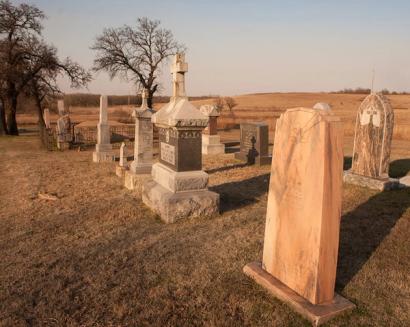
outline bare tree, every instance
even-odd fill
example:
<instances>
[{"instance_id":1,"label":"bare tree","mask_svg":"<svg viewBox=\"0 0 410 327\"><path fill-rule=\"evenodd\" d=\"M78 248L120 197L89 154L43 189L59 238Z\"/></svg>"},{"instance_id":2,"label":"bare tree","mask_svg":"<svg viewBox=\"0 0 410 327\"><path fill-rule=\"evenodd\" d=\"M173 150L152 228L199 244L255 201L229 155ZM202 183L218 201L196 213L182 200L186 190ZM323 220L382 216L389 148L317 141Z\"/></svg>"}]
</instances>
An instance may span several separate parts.
<instances>
[{"instance_id":1,"label":"bare tree","mask_svg":"<svg viewBox=\"0 0 410 327\"><path fill-rule=\"evenodd\" d=\"M42 103L48 96L60 92L56 80L59 75L68 75L73 87L86 85L91 78L89 73L68 58L62 61L58 57L56 48L47 44L40 38L42 29L41 22L45 16L37 7L25 4L14 6L8 1L0 1L0 97L4 105L4 110L7 114L7 127L2 119L4 129L8 134L18 135L18 130L16 118L18 96L22 94L33 96L37 106L40 123L44 124L42 112Z\"/></svg>"},{"instance_id":2,"label":"bare tree","mask_svg":"<svg viewBox=\"0 0 410 327\"><path fill-rule=\"evenodd\" d=\"M218 96L218 97L214 99L214 104L216 108L219 111L217 112L222 112L222 111L224 107L224 101L222 97Z\"/></svg>"},{"instance_id":3,"label":"bare tree","mask_svg":"<svg viewBox=\"0 0 410 327\"><path fill-rule=\"evenodd\" d=\"M226 105L229 109L229 111L233 111L232 110L236 105L237 107L237 102L231 97L225 97L224 100Z\"/></svg>"},{"instance_id":4,"label":"bare tree","mask_svg":"<svg viewBox=\"0 0 410 327\"><path fill-rule=\"evenodd\" d=\"M26 60L31 54L26 45L32 38L41 34L42 27L41 21L44 17L43 12L34 6L23 4L16 6L12 5L10 1L4 0L0 2L0 87L1 97L4 105L1 122L6 133L18 135L16 116L18 96L30 80L33 72L27 70L25 66ZM5 120L3 116L7 113L7 126L4 125Z\"/></svg>"},{"instance_id":5,"label":"bare tree","mask_svg":"<svg viewBox=\"0 0 410 327\"><path fill-rule=\"evenodd\" d=\"M84 69L78 63L72 62L70 58L66 58L64 61L60 61L56 54L56 50L52 47L48 47L51 55L48 62L44 67L30 82L27 86L26 94L34 99L36 105L38 116L38 120L40 128L45 128L45 123L43 118L43 114L45 106L50 104L57 96L63 94L57 83L57 78L60 76L67 76L70 80L72 88L85 87L91 79L91 74Z\"/></svg>"},{"instance_id":6,"label":"bare tree","mask_svg":"<svg viewBox=\"0 0 410 327\"><path fill-rule=\"evenodd\" d=\"M103 33L97 37L95 43L91 48L97 52L94 62L94 71L106 71L112 79L117 76L125 79L134 81L139 89L144 88L148 90L148 106L152 108L152 102L153 96L158 89L159 85L157 80L161 64L165 59L179 51L183 51L185 47L176 41L171 31L160 27L160 21L152 20L145 17L137 19L137 23L134 28L128 25L118 28L110 28L104 29Z\"/></svg>"}]
</instances>

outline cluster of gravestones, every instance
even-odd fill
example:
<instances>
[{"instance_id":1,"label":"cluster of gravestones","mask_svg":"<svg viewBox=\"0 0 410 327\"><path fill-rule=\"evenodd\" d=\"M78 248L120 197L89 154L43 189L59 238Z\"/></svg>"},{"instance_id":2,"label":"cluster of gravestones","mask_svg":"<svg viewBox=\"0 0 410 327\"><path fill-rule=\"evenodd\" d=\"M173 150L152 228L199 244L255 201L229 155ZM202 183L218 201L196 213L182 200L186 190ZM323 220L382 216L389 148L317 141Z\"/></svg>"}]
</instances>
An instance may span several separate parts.
<instances>
[{"instance_id":1,"label":"cluster of gravestones","mask_svg":"<svg viewBox=\"0 0 410 327\"><path fill-rule=\"evenodd\" d=\"M338 253L343 181L388 190L400 185L399 181L388 178L388 171L393 125L393 111L387 99L382 94L371 94L364 101L358 111L351 171L343 173L343 124L326 103L319 103L312 108L297 108L288 110L277 120L273 156L268 155L268 126L264 123L246 123L241 125L241 139L240 152L235 154L236 158L252 164L271 164L271 171L262 262L250 263L244 267L244 273L317 325L322 323L337 315L353 308L354 304L334 292ZM173 80L173 94L169 103L156 113L148 107L144 91L142 106L134 112L135 122L135 136L134 159L130 165L127 161L125 144L121 145L119 165L116 169L118 175L123 177L125 186L140 195L144 203L160 216L163 221L170 223L185 218L219 213L219 194L207 190L208 174L202 170L202 154L213 154L224 153L224 148L217 133L217 110L211 106L204 106L199 110L190 103L186 95L184 75L188 69L182 54L177 54L172 66ZM98 127L98 143L92 159L97 162L114 160L109 138L106 97L102 97L100 120ZM153 164L153 124L159 129L159 161Z\"/></svg>"}]
</instances>

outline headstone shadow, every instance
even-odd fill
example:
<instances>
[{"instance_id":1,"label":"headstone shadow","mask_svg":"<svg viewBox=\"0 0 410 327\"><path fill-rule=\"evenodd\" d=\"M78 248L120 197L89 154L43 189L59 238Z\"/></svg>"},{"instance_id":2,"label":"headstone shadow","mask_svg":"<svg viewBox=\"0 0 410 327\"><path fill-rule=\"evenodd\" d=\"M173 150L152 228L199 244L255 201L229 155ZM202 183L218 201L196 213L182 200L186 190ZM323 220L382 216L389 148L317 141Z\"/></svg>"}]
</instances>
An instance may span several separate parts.
<instances>
[{"instance_id":1,"label":"headstone shadow","mask_svg":"<svg viewBox=\"0 0 410 327\"><path fill-rule=\"evenodd\" d=\"M220 194L220 212L222 213L241 208L250 205L259 201L258 197L259 197L268 192L270 174L268 173L244 180L221 184L208 188L212 191Z\"/></svg>"},{"instance_id":2,"label":"headstone shadow","mask_svg":"<svg viewBox=\"0 0 410 327\"><path fill-rule=\"evenodd\" d=\"M341 222L339 255L337 273L336 290L342 290L352 279L356 275L392 229L403 214L410 206L410 189L400 189L402 190L388 191L379 193L370 198L367 202L361 204L353 210L343 215Z\"/></svg>"},{"instance_id":3,"label":"headstone shadow","mask_svg":"<svg viewBox=\"0 0 410 327\"><path fill-rule=\"evenodd\" d=\"M226 166L214 168L206 170L205 171L206 173L211 174L219 172L227 171L232 169L241 168L248 166L248 163L241 163L237 164L229 165Z\"/></svg>"},{"instance_id":4,"label":"headstone shadow","mask_svg":"<svg viewBox=\"0 0 410 327\"><path fill-rule=\"evenodd\" d=\"M390 163L389 172L389 176L395 178L397 178L405 176L410 172L410 159L401 159L393 161Z\"/></svg>"}]
</instances>

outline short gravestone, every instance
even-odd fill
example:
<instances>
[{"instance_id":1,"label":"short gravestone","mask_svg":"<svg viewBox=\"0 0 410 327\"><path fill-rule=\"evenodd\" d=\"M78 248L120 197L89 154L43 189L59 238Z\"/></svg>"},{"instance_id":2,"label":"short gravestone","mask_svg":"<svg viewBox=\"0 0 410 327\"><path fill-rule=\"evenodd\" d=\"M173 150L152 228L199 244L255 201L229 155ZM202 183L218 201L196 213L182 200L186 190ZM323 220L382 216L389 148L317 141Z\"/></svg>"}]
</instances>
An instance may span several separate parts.
<instances>
[{"instance_id":1,"label":"short gravestone","mask_svg":"<svg viewBox=\"0 0 410 327\"><path fill-rule=\"evenodd\" d=\"M263 165L270 164L273 158L269 154L269 129L267 124L263 122L255 122L253 123L242 123L240 127L240 152L235 153L235 158L240 160L245 161L249 164Z\"/></svg>"},{"instance_id":2,"label":"short gravestone","mask_svg":"<svg viewBox=\"0 0 410 327\"><path fill-rule=\"evenodd\" d=\"M115 159L114 155L112 151L112 146L110 142L110 127L108 123L108 112L107 114L108 106L108 96L100 96L100 113L99 122L97 126L97 142L95 151L93 153L93 162L111 162Z\"/></svg>"},{"instance_id":3,"label":"short gravestone","mask_svg":"<svg viewBox=\"0 0 410 327\"><path fill-rule=\"evenodd\" d=\"M207 189L209 175L202 170L201 131L208 125L208 118L190 103L185 93L185 79L184 75L188 70L188 65L184 62L184 54L177 54L172 65L173 83L173 94L169 103L152 116L152 122L158 127L159 135L159 162L154 164L152 168L152 180L147 181L143 186L142 198L144 203L160 216L163 221L171 223L181 219L202 216L210 216L219 212L219 195Z\"/></svg>"},{"instance_id":4,"label":"short gravestone","mask_svg":"<svg viewBox=\"0 0 410 327\"><path fill-rule=\"evenodd\" d=\"M134 159L130 166L130 169L125 172L125 179L124 184L127 189L133 190L140 194L141 192L143 183L151 177L151 173L153 161L153 125L151 121L151 118L155 111L148 107L147 101L148 91L143 90L142 95L142 103L139 109L134 110L133 115L135 118L135 132L134 155Z\"/></svg>"},{"instance_id":5,"label":"short gravestone","mask_svg":"<svg viewBox=\"0 0 410 327\"><path fill-rule=\"evenodd\" d=\"M50 114L49 109L46 108L45 110L44 108L43 117L45 125L46 130L47 129L50 129L51 126L50 121Z\"/></svg>"},{"instance_id":6,"label":"short gravestone","mask_svg":"<svg viewBox=\"0 0 410 327\"><path fill-rule=\"evenodd\" d=\"M373 93L366 97L360 106L357 114L352 159L352 168L345 173L344 180L348 183L354 184L380 190L387 190L396 188L400 185L397 179L390 179L388 174L389 168L391 147L394 123L394 113L391 105L387 97L380 93Z\"/></svg>"},{"instance_id":7,"label":"short gravestone","mask_svg":"<svg viewBox=\"0 0 410 327\"><path fill-rule=\"evenodd\" d=\"M200 107L200 112L209 118L207 127L203 130L202 135L202 154L212 155L223 154L225 153L225 145L220 143L220 137L217 130L217 120L220 114L216 107L212 105L204 105Z\"/></svg>"},{"instance_id":8,"label":"short gravestone","mask_svg":"<svg viewBox=\"0 0 410 327\"><path fill-rule=\"evenodd\" d=\"M341 121L331 111L311 108L288 109L277 121L269 190L262 263L252 263L244 266L244 272L281 300L286 302L296 310L317 325L322 323L334 316L355 307L351 302L334 293L338 253L342 197L343 151L343 131Z\"/></svg>"},{"instance_id":9,"label":"short gravestone","mask_svg":"<svg viewBox=\"0 0 410 327\"><path fill-rule=\"evenodd\" d=\"M119 177L123 178L125 175L126 170L128 170L127 151L127 147L125 143L123 141L120 147L120 153L119 164L120 165L116 166L116 175Z\"/></svg>"},{"instance_id":10,"label":"short gravestone","mask_svg":"<svg viewBox=\"0 0 410 327\"><path fill-rule=\"evenodd\" d=\"M57 135L57 145L58 149L63 150L69 149L72 141L71 120L70 121L69 112L65 110L64 100L58 100L57 104L59 116L60 116L57 121L56 129Z\"/></svg>"}]
</instances>

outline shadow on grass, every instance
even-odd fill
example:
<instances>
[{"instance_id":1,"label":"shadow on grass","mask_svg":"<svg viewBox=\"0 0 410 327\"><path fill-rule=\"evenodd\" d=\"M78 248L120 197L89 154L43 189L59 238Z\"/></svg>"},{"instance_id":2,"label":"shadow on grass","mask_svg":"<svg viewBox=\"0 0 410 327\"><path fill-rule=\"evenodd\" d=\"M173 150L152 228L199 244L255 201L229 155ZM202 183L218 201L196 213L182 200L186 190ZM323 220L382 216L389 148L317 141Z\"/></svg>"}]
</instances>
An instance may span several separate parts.
<instances>
[{"instance_id":1,"label":"shadow on grass","mask_svg":"<svg viewBox=\"0 0 410 327\"><path fill-rule=\"evenodd\" d=\"M393 161L390 163L389 172L389 176L393 178L397 178L405 176L410 172L410 159L401 159Z\"/></svg>"},{"instance_id":2,"label":"shadow on grass","mask_svg":"<svg viewBox=\"0 0 410 327\"><path fill-rule=\"evenodd\" d=\"M216 192L220 194L220 212L222 213L241 208L249 205L259 201L257 198L268 192L269 182L269 178L270 174L268 173L266 174L260 175L249 179L240 181L221 184L210 188L210 190Z\"/></svg>"},{"instance_id":3,"label":"shadow on grass","mask_svg":"<svg viewBox=\"0 0 410 327\"><path fill-rule=\"evenodd\" d=\"M246 163L238 163L240 164L236 164L220 167L219 167L211 169L205 171L206 173L211 174L215 173L229 170L238 168L242 168L248 166L248 164Z\"/></svg>"},{"instance_id":4,"label":"shadow on grass","mask_svg":"<svg viewBox=\"0 0 410 327\"><path fill-rule=\"evenodd\" d=\"M342 217L340 233L340 243L336 285L336 290L341 291L360 270L398 221L406 210L410 207L410 189L400 189L402 190L388 191L376 194L367 201Z\"/></svg>"}]
</instances>

